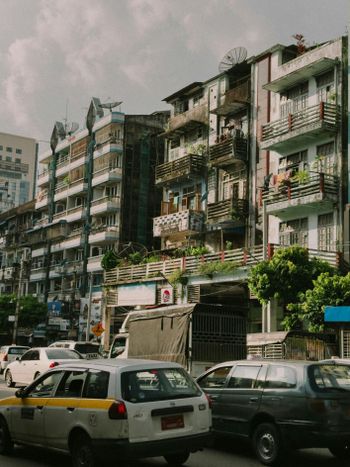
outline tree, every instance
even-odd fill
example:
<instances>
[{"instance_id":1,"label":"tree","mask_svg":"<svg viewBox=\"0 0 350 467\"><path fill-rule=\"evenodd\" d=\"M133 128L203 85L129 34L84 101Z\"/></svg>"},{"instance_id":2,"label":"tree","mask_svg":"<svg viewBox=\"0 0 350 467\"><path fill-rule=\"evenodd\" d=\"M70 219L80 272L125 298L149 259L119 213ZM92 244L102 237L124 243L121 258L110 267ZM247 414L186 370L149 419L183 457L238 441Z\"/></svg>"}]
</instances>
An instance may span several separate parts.
<instances>
[{"instance_id":1,"label":"tree","mask_svg":"<svg viewBox=\"0 0 350 467\"><path fill-rule=\"evenodd\" d=\"M20 309L18 325L21 327L31 328L46 320L47 308L45 304L38 302L37 298L30 295L20 297ZM14 325L8 321L8 315L14 315L16 310L16 304L17 298L15 294L6 294L4 295L0 295L0 329L4 332L10 333Z\"/></svg>"},{"instance_id":2,"label":"tree","mask_svg":"<svg viewBox=\"0 0 350 467\"><path fill-rule=\"evenodd\" d=\"M313 281L322 273L327 272L331 277L336 271L327 263L315 258L309 258L307 249L296 245L290 247L279 249L270 260L266 260L259 263L251 269L248 279L248 287L261 303L266 303L273 298L278 299L285 307L290 304L298 302L298 297L300 293L313 288Z\"/></svg>"},{"instance_id":3,"label":"tree","mask_svg":"<svg viewBox=\"0 0 350 467\"><path fill-rule=\"evenodd\" d=\"M293 329L296 322L303 322L307 330L311 332L321 332L325 329L324 316L324 312L325 306L333 306L350 305L350 272L346 276L332 275L326 272L319 275L313 282L313 287L306 291L299 294L297 303L287 305L291 314L285 318L283 323L286 329Z\"/></svg>"}]
</instances>

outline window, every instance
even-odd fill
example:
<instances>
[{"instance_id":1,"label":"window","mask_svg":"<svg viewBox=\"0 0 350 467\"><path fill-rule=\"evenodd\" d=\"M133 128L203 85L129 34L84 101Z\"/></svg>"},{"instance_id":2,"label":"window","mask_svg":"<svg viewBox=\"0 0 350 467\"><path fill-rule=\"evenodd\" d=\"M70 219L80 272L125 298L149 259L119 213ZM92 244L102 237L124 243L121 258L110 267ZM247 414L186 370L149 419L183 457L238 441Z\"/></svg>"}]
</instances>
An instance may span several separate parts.
<instances>
[{"instance_id":1,"label":"window","mask_svg":"<svg viewBox=\"0 0 350 467\"><path fill-rule=\"evenodd\" d=\"M267 388L292 388L296 386L296 374L293 368L285 366L276 365L272 365L268 368L265 386Z\"/></svg>"},{"instance_id":2,"label":"window","mask_svg":"<svg viewBox=\"0 0 350 467\"><path fill-rule=\"evenodd\" d=\"M84 390L83 397L88 398L104 399L107 397L108 393L109 373L104 371L90 370L87 376L86 384Z\"/></svg>"},{"instance_id":3,"label":"window","mask_svg":"<svg viewBox=\"0 0 350 467\"><path fill-rule=\"evenodd\" d=\"M205 376L198 382L201 388L220 388L224 386L228 375L231 370L232 366L223 366L225 367L221 367L217 368Z\"/></svg>"},{"instance_id":4,"label":"window","mask_svg":"<svg viewBox=\"0 0 350 467\"><path fill-rule=\"evenodd\" d=\"M22 362L24 359L24 361L35 360L39 360L39 352L35 350L31 350L23 354L23 356L21 358Z\"/></svg>"},{"instance_id":5,"label":"window","mask_svg":"<svg viewBox=\"0 0 350 467\"><path fill-rule=\"evenodd\" d=\"M26 397L48 397L52 396L53 392L61 378L64 371L56 371L58 372L51 373L47 376L40 379L38 383L35 384L35 386L30 388L28 393L24 393Z\"/></svg>"},{"instance_id":6,"label":"window","mask_svg":"<svg viewBox=\"0 0 350 467\"><path fill-rule=\"evenodd\" d=\"M327 392L327 389L332 389L336 388L340 390L350 390L350 365L346 364L334 364L328 365L325 364L321 365L316 365L310 368L309 371L311 382L311 384L317 388Z\"/></svg>"},{"instance_id":7,"label":"window","mask_svg":"<svg viewBox=\"0 0 350 467\"><path fill-rule=\"evenodd\" d=\"M80 359L82 358L79 353L73 350L69 349L58 349L53 348L45 350L48 359L52 360L59 359Z\"/></svg>"},{"instance_id":8,"label":"window","mask_svg":"<svg viewBox=\"0 0 350 467\"><path fill-rule=\"evenodd\" d=\"M178 368L162 368L160 369L155 369L130 372L125 372L121 374L122 396L125 400L135 403L149 401L155 401L171 399L193 397L200 396L201 394L191 377L183 370Z\"/></svg>"},{"instance_id":9,"label":"window","mask_svg":"<svg viewBox=\"0 0 350 467\"><path fill-rule=\"evenodd\" d=\"M303 247L308 247L308 218L304 218L286 222L280 224L280 232L279 236L280 244L284 246L288 246L292 245L297 244Z\"/></svg>"},{"instance_id":10,"label":"window","mask_svg":"<svg viewBox=\"0 0 350 467\"><path fill-rule=\"evenodd\" d=\"M308 82L306 82L294 87L290 89L284 93L281 94L280 113L281 117L285 117L289 114L293 114L307 107L308 93Z\"/></svg>"},{"instance_id":11,"label":"window","mask_svg":"<svg viewBox=\"0 0 350 467\"><path fill-rule=\"evenodd\" d=\"M12 153L12 147L6 147L6 151Z\"/></svg>"},{"instance_id":12,"label":"window","mask_svg":"<svg viewBox=\"0 0 350 467\"><path fill-rule=\"evenodd\" d=\"M56 392L55 397L62 397L66 398L75 397L80 397L81 395L86 375L86 371L69 371L71 372L66 372L59 385Z\"/></svg>"},{"instance_id":13,"label":"window","mask_svg":"<svg viewBox=\"0 0 350 467\"><path fill-rule=\"evenodd\" d=\"M16 154L22 154L22 149L16 148Z\"/></svg>"},{"instance_id":14,"label":"window","mask_svg":"<svg viewBox=\"0 0 350 467\"><path fill-rule=\"evenodd\" d=\"M235 367L233 371L232 375L229 380L228 387L233 388L242 388L246 389L255 387L255 383L259 372L262 366L248 366L240 365Z\"/></svg>"},{"instance_id":15,"label":"window","mask_svg":"<svg viewBox=\"0 0 350 467\"><path fill-rule=\"evenodd\" d=\"M334 76L334 72L335 71L331 70L321 75L316 78L317 88L317 92L318 102L322 102L333 103L335 102L335 95Z\"/></svg>"},{"instance_id":16,"label":"window","mask_svg":"<svg viewBox=\"0 0 350 467\"><path fill-rule=\"evenodd\" d=\"M307 162L307 154L308 154L307 150L304 150L299 152L291 154L285 157L282 157L280 160L278 172L282 173L289 170L303 170L306 168Z\"/></svg>"},{"instance_id":17,"label":"window","mask_svg":"<svg viewBox=\"0 0 350 467\"><path fill-rule=\"evenodd\" d=\"M318 249L326 251L336 251L335 244L335 232L334 217L333 212L325 214L318 216Z\"/></svg>"},{"instance_id":18,"label":"window","mask_svg":"<svg viewBox=\"0 0 350 467\"><path fill-rule=\"evenodd\" d=\"M317 146L317 157L314 163L316 171L332 175L334 175L336 171L335 162L335 148L334 141L333 141Z\"/></svg>"},{"instance_id":19,"label":"window","mask_svg":"<svg viewBox=\"0 0 350 467\"><path fill-rule=\"evenodd\" d=\"M6 161L11 162L12 160L11 156L6 156Z\"/></svg>"}]
</instances>

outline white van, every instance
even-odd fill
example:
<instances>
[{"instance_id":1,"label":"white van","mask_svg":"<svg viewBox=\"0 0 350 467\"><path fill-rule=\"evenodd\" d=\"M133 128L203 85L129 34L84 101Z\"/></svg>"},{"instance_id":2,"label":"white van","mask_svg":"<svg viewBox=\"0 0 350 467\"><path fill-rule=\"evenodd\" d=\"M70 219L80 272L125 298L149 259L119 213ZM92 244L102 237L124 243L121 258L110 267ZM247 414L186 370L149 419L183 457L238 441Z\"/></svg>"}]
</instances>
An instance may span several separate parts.
<instances>
[{"instance_id":1,"label":"white van","mask_svg":"<svg viewBox=\"0 0 350 467\"><path fill-rule=\"evenodd\" d=\"M84 357L88 359L102 358L100 351L101 347L99 343L95 342L76 341L70 340L63 340L52 343L49 347L66 348L75 350L80 353Z\"/></svg>"}]
</instances>

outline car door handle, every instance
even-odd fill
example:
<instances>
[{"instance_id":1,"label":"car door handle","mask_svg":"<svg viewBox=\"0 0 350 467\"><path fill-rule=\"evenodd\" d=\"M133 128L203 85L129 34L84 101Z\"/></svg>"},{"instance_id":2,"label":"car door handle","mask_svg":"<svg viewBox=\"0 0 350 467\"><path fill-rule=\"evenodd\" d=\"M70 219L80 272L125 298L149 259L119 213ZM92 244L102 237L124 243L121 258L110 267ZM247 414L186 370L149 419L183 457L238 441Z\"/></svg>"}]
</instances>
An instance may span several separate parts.
<instances>
[{"instance_id":1,"label":"car door handle","mask_svg":"<svg viewBox=\"0 0 350 467\"><path fill-rule=\"evenodd\" d=\"M271 397L270 400L273 401L280 401L281 399L281 397Z\"/></svg>"},{"instance_id":2,"label":"car door handle","mask_svg":"<svg viewBox=\"0 0 350 467\"><path fill-rule=\"evenodd\" d=\"M75 407L67 407L67 411L72 412L75 410Z\"/></svg>"},{"instance_id":3,"label":"car door handle","mask_svg":"<svg viewBox=\"0 0 350 467\"><path fill-rule=\"evenodd\" d=\"M259 402L258 401L258 397L251 397L249 401L251 403Z\"/></svg>"}]
</instances>

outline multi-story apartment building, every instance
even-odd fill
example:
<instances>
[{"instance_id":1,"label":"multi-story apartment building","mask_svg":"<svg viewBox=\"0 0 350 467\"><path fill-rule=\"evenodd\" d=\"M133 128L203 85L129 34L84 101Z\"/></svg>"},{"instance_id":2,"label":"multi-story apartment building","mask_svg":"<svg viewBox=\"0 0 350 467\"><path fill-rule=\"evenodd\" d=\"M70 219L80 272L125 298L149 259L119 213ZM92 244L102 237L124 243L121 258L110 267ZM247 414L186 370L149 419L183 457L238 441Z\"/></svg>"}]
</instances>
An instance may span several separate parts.
<instances>
[{"instance_id":1,"label":"multi-story apartment building","mask_svg":"<svg viewBox=\"0 0 350 467\"><path fill-rule=\"evenodd\" d=\"M30 254L31 248L27 231L33 227L33 220L35 217L35 201L33 200L6 211L0 214L0 262L1 266L0 273L0 294L14 294L25 295L35 292L29 280L30 262Z\"/></svg>"},{"instance_id":2,"label":"multi-story apartment building","mask_svg":"<svg viewBox=\"0 0 350 467\"><path fill-rule=\"evenodd\" d=\"M91 320L98 319L101 297L101 286L103 275L101 260L104 253L109 249L118 250L124 239L150 247L154 208L153 187L147 180L154 177L154 169L157 153L158 140L156 136L162 129L167 117L167 112L161 112L150 115L130 116L118 111L111 111L105 114L97 98L93 98L87 118L87 128L68 135L62 124L56 123L51 140L51 149L38 156L41 169L38 181L38 191L35 207L40 214L40 218L31 232L32 252L32 266L30 279L35 286L38 297L47 302L59 301L69 307L80 306L80 300L84 299L96 308L96 317L91 316ZM144 186L138 197L134 195L138 185Z\"/></svg>"},{"instance_id":3,"label":"multi-story apartment building","mask_svg":"<svg viewBox=\"0 0 350 467\"><path fill-rule=\"evenodd\" d=\"M273 253L273 248L296 244L308 247L310 255L324 259L338 267L341 256L348 253L349 237L346 216L348 202L347 109L347 38L339 38L302 51L296 46L277 45L236 65L206 82L194 82L164 100L173 106L167 128L163 135L166 141L165 161L156 167L156 184L164 190L160 215L154 219L154 237L160 238L164 259L154 264L116 268L106 274L106 284L112 289L106 298L108 306L128 305L161 305L161 289L169 285L175 271L180 279L175 287L175 301L182 303L190 302L230 304L233 309L242 305L246 312L249 330L253 332L279 330L283 312L275 303L263 308L249 294L247 286L249 267ZM172 248L192 246L207 246L208 253L174 258L166 256ZM145 304L140 297L135 303L132 287L136 290L140 281L153 293L145 293ZM204 265L230 263L236 266L230 271L220 267L206 275Z\"/></svg>"},{"instance_id":4,"label":"multi-story apartment building","mask_svg":"<svg viewBox=\"0 0 350 467\"><path fill-rule=\"evenodd\" d=\"M35 195L35 189L37 162L37 154L38 146L35 139L21 136L4 133L0 133L0 213L14 207L25 203L33 199Z\"/></svg>"}]
</instances>

